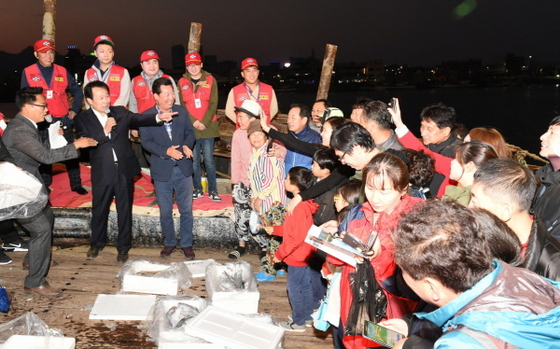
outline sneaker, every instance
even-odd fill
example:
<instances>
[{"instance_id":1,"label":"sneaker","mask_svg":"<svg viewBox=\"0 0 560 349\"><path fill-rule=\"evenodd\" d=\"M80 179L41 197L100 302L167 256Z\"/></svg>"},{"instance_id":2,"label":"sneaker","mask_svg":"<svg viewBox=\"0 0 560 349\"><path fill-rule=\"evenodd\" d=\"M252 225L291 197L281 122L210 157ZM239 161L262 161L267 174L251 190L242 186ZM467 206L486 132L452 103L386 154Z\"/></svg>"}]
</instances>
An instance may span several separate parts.
<instances>
[{"instance_id":1,"label":"sneaker","mask_svg":"<svg viewBox=\"0 0 560 349\"><path fill-rule=\"evenodd\" d=\"M193 200L195 200L203 197L203 192L198 190L194 190L193 193Z\"/></svg>"},{"instance_id":2,"label":"sneaker","mask_svg":"<svg viewBox=\"0 0 560 349\"><path fill-rule=\"evenodd\" d=\"M282 328L286 331L299 332L305 332L306 328L306 325L298 325L294 323L291 321L283 321L278 324L278 326Z\"/></svg>"},{"instance_id":3,"label":"sneaker","mask_svg":"<svg viewBox=\"0 0 560 349\"><path fill-rule=\"evenodd\" d=\"M6 244L4 242L2 245L2 249L3 251L14 252L24 252L28 251L29 246L27 241L21 240L19 240L19 241Z\"/></svg>"},{"instance_id":4,"label":"sneaker","mask_svg":"<svg viewBox=\"0 0 560 349\"><path fill-rule=\"evenodd\" d=\"M244 247L238 246L236 249L228 254L228 258L231 259L235 260L238 259L245 254L246 250L246 248Z\"/></svg>"},{"instance_id":5,"label":"sneaker","mask_svg":"<svg viewBox=\"0 0 560 349\"><path fill-rule=\"evenodd\" d=\"M313 326L313 321L312 319L310 320L306 320L305 323L305 327L309 327L309 328ZM286 317L288 318L290 322L293 322L292 315L290 314Z\"/></svg>"},{"instance_id":6,"label":"sneaker","mask_svg":"<svg viewBox=\"0 0 560 349\"><path fill-rule=\"evenodd\" d=\"M287 274L286 270L282 269L278 270L277 271L277 275L280 276L285 276Z\"/></svg>"},{"instance_id":7,"label":"sneaker","mask_svg":"<svg viewBox=\"0 0 560 349\"><path fill-rule=\"evenodd\" d=\"M176 250L176 246L165 246L160 253L160 256L164 258L169 258L174 251Z\"/></svg>"},{"instance_id":8,"label":"sneaker","mask_svg":"<svg viewBox=\"0 0 560 349\"><path fill-rule=\"evenodd\" d=\"M209 194L210 201L211 200L215 202L220 202L222 201L218 194L215 192L213 192Z\"/></svg>"},{"instance_id":9,"label":"sneaker","mask_svg":"<svg viewBox=\"0 0 560 349\"><path fill-rule=\"evenodd\" d=\"M12 259L4 253L5 252L0 251L0 265L6 265L12 263Z\"/></svg>"},{"instance_id":10,"label":"sneaker","mask_svg":"<svg viewBox=\"0 0 560 349\"><path fill-rule=\"evenodd\" d=\"M264 270L256 274L255 275L257 281L260 282L272 281L276 279L276 276L271 275L267 274Z\"/></svg>"}]
</instances>

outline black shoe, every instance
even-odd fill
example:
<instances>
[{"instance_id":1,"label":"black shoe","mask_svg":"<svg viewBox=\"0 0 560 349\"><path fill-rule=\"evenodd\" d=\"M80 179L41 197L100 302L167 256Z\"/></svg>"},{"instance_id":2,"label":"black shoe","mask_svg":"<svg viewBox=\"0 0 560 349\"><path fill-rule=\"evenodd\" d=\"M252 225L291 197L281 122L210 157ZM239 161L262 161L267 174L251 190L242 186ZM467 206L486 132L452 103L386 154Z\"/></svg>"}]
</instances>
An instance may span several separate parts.
<instances>
[{"instance_id":1,"label":"black shoe","mask_svg":"<svg viewBox=\"0 0 560 349\"><path fill-rule=\"evenodd\" d=\"M129 256L128 255L128 251L119 251L117 257L117 262L120 263L124 263L128 260Z\"/></svg>"},{"instance_id":2,"label":"black shoe","mask_svg":"<svg viewBox=\"0 0 560 349\"><path fill-rule=\"evenodd\" d=\"M12 263L12 259L3 252L0 249L0 265L6 265Z\"/></svg>"},{"instance_id":3,"label":"black shoe","mask_svg":"<svg viewBox=\"0 0 560 349\"><path fill-rule=\"evenodd\" d=\"M85 189L81 186L73 188L72 187L72 191L73 191L79 194L80 195L86 195L88 193L86 189Z\"/></svg>"},{"instance_id":4,"label":"black shoe","mask_svg":"<svg viewBox=\"0 0 560 349\"><path fill-rule=\"evenodd\" d=\"M29 246L27 241L21 240L9 243L3 243L2 245L2 249L3 251L12 252L24 252L28 251Z\"/></svg>"},{"instance_id":5,"label":"black shoe","mask_svg":"<svg viewBox=\"0 0 560 349\"><path fill-rule=\"evenodd\" d=\"M90 247L87 253L87 258L95 258L99 255L98 254L103 248L98 247L94 246L90 246Z\"/></svg>"}]
</instances>

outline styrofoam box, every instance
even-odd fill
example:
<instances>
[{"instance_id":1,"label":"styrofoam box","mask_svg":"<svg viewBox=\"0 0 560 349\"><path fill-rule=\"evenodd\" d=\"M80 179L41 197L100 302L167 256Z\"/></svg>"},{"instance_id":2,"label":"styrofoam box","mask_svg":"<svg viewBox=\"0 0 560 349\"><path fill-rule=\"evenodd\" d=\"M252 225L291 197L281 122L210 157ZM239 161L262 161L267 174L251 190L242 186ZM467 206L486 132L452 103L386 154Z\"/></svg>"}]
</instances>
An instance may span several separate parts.
<instances>
[{"instance_id":1,"label":"styrofoam box","mask_svg":"<svg viewBox=\"0 0 560 349\"><path fill-rule=\"evenodd\" d=\"M278 326L263 323L257 320L253 319L212 306L207 306L201 313L186 324L185 330L187 334L191 333L209 342L220 344L232 349L276 349L281 347L284 335L284 330Z\"/></svg>"},{"instance_id":2,"label":"styrofoam box","mask_svg":"<svg viewBox=\"0 0 560 349\"><path fill-rule=\"evenodd\" d=\"M180 341L184 339L185 333L169 330L168 326L166 326L167 322L166 314L173 306L177 306L178 303L184 303L195 307L201 309L200 302L201 301L205 303L206 301L202 299L199 301L195 300L181 299L160 299L159 302L160 306L155 308L160 312L152 315L159 319L159 328L157 329L158 337L158 344L160 349L163 343L170 343Z\"/></svg>"},{"instance_id":3,"label":"styrofoam box","mask_svg":"<svg viewBox=\"0 0 560 349\"><path fill-rule=\"evenodd\" d=\"M162 342L158 347L158 349L186 349L184 348L193 349L225 349L226 347L222 345L213 343L188 343L166 342Z\"/></svg>"},{"instance_id":4,"label":"styrofoam box","mask_svg":"<svg viewBox=\"0 0 560 349\"><path fill-rule=\"evenodd\" d=\"M171 267L168 265L156 264L148 263L144 261L139 261L139 263L133 263L130 268L123 277L121 292L134 292L151 294L172 295L178 295L179 285L178 278L161 278L146 276L135 275L142 272L159 272Z\"/></svg>"},{"instance_id":5,"label":"styrofoam box","mask_svg":"<svg viewBox=\"0 0 560 349\"><path fill-rule=\"evenodd\" d=\"M38 336L20 335L13 335L0 347L3 349L75 349L75 338L67 337Z\"/></svg>"},{"instance_id":6,"label":"styrofoam box","mask_svg":"<svg viewBox=\"0 0 560 349\"><path fill-rule=\"evenodd\" d=\"M197 260L187 261L183 262L187 267L191 273L193 277L193 278L204 277L206 268L210 263L214 263L216 261L213 259L208 259L204 260Z\"/></svg>"},{"instance_id":7,"label":"styrofoam box","mask_svg":"<svg viewBox=\"0 0 560 349\"><path fill-rule=\"evenodd\" d=\"M211 302L213 306L239 314L254 314L258 313L260 295L259 291L255 291L239 290L241 291L219 292L215 291L212 293Z\"/></svg>"},{"instance_id":8,"label":"styrofoam box","mask_svg":"<svg viewBox=\"0 0 560 349\"><path fill-rule=\"evenodd\" d=\"M89 319L112 320L139 320L144 321L148 318L149 314L153 313L153 309L156 299L156 295L113 295L99 294L89 315Z\"/></svg>"}]
</instances>

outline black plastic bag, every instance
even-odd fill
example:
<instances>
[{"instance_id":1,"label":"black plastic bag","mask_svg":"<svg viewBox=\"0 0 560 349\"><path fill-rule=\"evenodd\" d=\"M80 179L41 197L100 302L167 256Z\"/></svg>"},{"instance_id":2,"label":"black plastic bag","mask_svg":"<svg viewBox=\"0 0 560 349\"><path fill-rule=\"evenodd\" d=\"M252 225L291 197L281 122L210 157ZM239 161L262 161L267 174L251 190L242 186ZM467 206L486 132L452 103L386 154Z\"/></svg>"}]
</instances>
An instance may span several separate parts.
<instances>
[{"instance_id":1,"label":"black plastic bag","mask_svg":"<svg viewBox=\"0 0 560 349\"><path fill-rule=\"evenodd\" d=\"M367 320L376 323L380 322L385 316L387 305L387 299L383 290L376 280L374 270L367 259L361 264L357 264L355 272L349 275L350 285L353 297L345 329L345 336L355 336L362 335L364 328L364 322Z\"/></svg>"}]
</instances>

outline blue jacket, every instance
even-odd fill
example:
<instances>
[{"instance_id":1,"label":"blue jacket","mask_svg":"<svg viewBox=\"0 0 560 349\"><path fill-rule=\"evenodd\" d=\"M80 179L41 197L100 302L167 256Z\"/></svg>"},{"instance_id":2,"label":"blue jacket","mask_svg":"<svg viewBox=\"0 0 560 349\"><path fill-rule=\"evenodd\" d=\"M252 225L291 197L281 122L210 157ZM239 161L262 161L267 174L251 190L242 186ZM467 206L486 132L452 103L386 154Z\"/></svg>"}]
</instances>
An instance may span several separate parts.
<instances>
[{"instance_id":1,"label":"blue jacket","mask_svg":"<svg viewBox=\"0 0 560 349\"><path fill-rule=\"evenodd\" d=\"M505 263L494 260L493 264L494 270L483 278L470 289L464 292L444 306L430 313L416 313L417 317L428 320L443 328L444 334L435 344L434 348L485 348L472 337L456 329L460 326L465 326L473 330L482 332L500 341L509 343L521 348L560 348L560 283L539 276L525 269L511 267ZM541 310L549 308L546 312Z\"/></svg>"},{"instance_id":2,"label":"blue jacket","mask_svg":"<svg viewBox=\"0 0 560 349\"><path fill-rule=\"evenodd\" d=\"M302 166L311 169L313 159L309 156L296 150L288 150L285 160L285 171L286 177L291 167ZM290 132L292 136L302 141L313 144L321 143L321 138L320 134L310 128L307 124L302 131L297 134Z\"/></svg>"},{"instance_id":3,"label":"blue jacket","mask_svg":"<svg viewBox=\"0 0 560 349\"><path fill-rule=\"evenodd\" d=\"M159 181L167 181L170 179L174 165L178 166L186 177L193 175L193 159L184 157L181 160L175 161L166 154L168 148L172 146L181 146L185 145L192 150L195 142L195 133L186 108L178 105L173 105L172 112L179 112L179 114L173 117L172 126L172 138L171 140L164 125L151 127L140 127L141 141L143 147L151 153L151 175L154 180ZM155 106L142 113L145 114L156 114L159 112Z\"/></svg>"}]
</instances>

